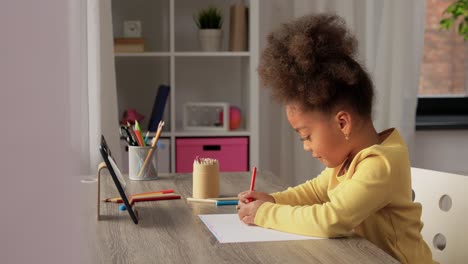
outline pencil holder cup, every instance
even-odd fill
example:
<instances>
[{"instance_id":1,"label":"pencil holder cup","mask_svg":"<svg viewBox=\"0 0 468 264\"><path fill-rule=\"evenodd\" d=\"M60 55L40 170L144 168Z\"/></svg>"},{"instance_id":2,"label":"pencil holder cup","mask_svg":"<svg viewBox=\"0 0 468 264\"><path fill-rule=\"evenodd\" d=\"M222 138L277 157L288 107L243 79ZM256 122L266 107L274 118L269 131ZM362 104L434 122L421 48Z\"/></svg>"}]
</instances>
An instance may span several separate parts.
<instances>
[{"instance_id":1,"label":"pencil holder cup","mask_svg":"<svg viewBox=\"0 0 468 264\"><path fill-rule=\"evenodd\" d=\"M219 165L217 160L213 159L208 159L204 158L200 159L198 158L194 161L193 170L193 198L200 198L202 199L219 197Z\"/></svg>"},{"instance_id":2,"label":"pencil holder cup","mask_svg":"<svg viewBox=\"0 0 468 264\"><path fill-rule=\"evenodd\" d=\"M153 180L158 178L157 167L157 149L156 146L152 152L151 150L151 146L141 147L143 146L129 146L129 180ZM145 164L145 166L142 171L143 164ZM149 153L151 155L148 157Z\"/></svg>"}]
</instances>

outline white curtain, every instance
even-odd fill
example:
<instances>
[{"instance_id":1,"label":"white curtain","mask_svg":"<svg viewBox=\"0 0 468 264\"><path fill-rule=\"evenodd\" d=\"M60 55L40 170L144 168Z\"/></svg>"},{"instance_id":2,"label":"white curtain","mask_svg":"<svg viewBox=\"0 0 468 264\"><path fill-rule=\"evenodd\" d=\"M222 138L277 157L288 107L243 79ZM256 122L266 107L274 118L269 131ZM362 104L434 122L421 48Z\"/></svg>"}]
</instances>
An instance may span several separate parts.
<instances>
[{"instance_id":1,"label":"white curtain","mask_svg":"<svg viewBox=\"0 0 468 264\"><path fill-rule=\"evenodd\" d=\"M80 193L75 191L79 183L77 176L80 172L75 164L79 161L81 124L77 115L81 106L81 93L84 87L81 73L82 65L80 32L85 32L80 19L80 1L70 0L49 0L39 1L2 1L0 11L0 24L7 25L2 30L2 40L0 44L0 81L1 85L0 108L2 115L2 128L0 132L1 203L0 232L0 263L90 263L82 260L82 253L86 248L81 244L88 241L82 235L84 230L81 225L87 222L80 214L82 207L92 204L81 203Z\"/></svg>"},{"instance_id":2,"label":"white curtain","mask_svg":"<svg viewBox=\"0 0 468 264\"><path fill-rule=\"evenodd\" d=\"M374 80L376 97L374 108L374 124L378 131L391 127L397 127L408 144L411 155L415 128L415 117L419 76L419 66L422 58L425 9L425 0L408 1L404 0L385 1L385 0L297 0L292 2L278 1L261 1L261 7L262 11L260 28L261 35L261 51L266 43L265 36L283 23L300 16L313 13L332 12L342 16L346 21L348 26L355 34L359 43L358 58L364 64ZM269 168L276 175L289 184L298 184L317 175L324 167L305 152L297 137L289 126L282 108L270 100L268 91L262 89L260 106L261 126L260 135L269 135L262 138L260 142L261 167Z\"/></svg>"},{"instance_id":3,"label":"white curtain","mask_svg":"<svg viewBox=\"0 0 468 264\"><path fill-rule=\"evenodd\" d=\"M82 102L84 111L82 121L82 136L81 149L83 154L81 162L82 172L86 174L93 174L96 170L99 163L102 159L98 150L101 134L105 136L107 142L112 151L112 155L118 164L121 165L121 153L119 139L118 122L117 93L116 89L113 46L113 37L111 7L111 0L87 0L87 32L88 84L87 95L83 95Z\"/></svg>"}]
</instances>

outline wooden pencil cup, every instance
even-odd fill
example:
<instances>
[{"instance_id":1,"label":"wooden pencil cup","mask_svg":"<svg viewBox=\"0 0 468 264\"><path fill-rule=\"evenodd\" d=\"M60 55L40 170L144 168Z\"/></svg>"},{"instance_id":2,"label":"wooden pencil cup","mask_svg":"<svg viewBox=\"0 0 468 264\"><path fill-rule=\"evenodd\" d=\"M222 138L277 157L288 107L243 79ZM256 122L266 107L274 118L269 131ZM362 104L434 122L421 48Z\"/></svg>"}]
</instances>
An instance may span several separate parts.
<instances>
[{"instance_id":1,"label":"wooden pencil cup","mask_svg":"<svg viewBox=\"0 0 468 264\"><path fill-rule=\"evenodd\" d=\"M195 160L193 168L193 198L200 198L202 199L219 197L219 165L217 160L211 159L200 159L200 161Z\"/></svg>"}]
</instances>

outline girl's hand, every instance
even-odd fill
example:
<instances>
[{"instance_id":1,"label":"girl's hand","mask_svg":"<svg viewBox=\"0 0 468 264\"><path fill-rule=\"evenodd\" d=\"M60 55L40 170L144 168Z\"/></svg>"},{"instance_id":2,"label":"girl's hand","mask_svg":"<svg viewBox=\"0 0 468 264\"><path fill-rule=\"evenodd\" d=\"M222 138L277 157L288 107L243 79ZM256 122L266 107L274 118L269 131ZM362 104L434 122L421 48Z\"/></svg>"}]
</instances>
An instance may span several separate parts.
<instances>
[{"instance_id":1,"label":"girl's hand","mask_svg":"<svg viewBox=\"0 0 468 264\"><path fill-rule=\"evenodd\" d=\"M238 194L239 200L239 205L249 204L249 198L252 201L260 200L266 202L270 202L275 203L273 196L263 192L249 191L245 191Z\"/></svg>"},{"instance_id":2,"label":"girl's hand","mask_svg":"<svg viewBox=\"0 0 468 264\"><path fill-rule=\"evenodd\" d=\"M249 225L254 225L254 221L257 210L259 206L265 202L270 202L275 203L273 196L263 192L249 191L245 191L238 194L239 200L237 208L240 220ZM253 200L250 203L249 199Z\"/></svg>"},{"instance_id":3,"label":"girl's hand","mask_svg":"<svg viewBox=\"0 0 468 264\"><path fill-rule=\"evenodd\" d=\"M238 211L239 219L243 222L248 225L255 225L254 221L256 213L258 209L265 201L260 200L256 200L247 204L243 204L238 206Z\"/></svg>"}]
</instances>

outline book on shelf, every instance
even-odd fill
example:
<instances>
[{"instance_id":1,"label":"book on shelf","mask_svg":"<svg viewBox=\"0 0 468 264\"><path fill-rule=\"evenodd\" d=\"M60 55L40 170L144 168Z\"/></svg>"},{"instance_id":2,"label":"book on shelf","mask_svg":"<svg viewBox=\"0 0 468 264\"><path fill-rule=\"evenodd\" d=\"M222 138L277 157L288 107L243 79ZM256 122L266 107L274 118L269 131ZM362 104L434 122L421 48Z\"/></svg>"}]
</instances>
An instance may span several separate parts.
<instances>
[{"instance_id":1,"label":"book on shelf","mask_svg":"<svg viewBox=\"0 0 468 264\"><path fill-rule=\"evenodd\" d=\"M230 18L229 51L247 51L247 47L248 21L248 8L242 3L238 3L230 6Z\"/></svg>"},{"instance_id":2,"label":"book on shelf","mask_svg":"<svg viewBox=\"0 0 468 264\"><path fill-rule=\"evenodd\" d=\"M151 117L148 124L148 131L155 132L157 129L159 123L162 119L166 103L169 93L170 87L167 85L160 85L157 92L153 106L152 110Z\"/></svg>"},{"instance_id":3,"label":"book on shelf","mask_svg":"<svg viewBox=\"0 0 468 264\"><path fill-rule=\"evenodd\" d=\"M117 53L140 52L144 52L144 39L142 38L115 38L114 41L114 52Z\"/></svg>"}]
</instances>

